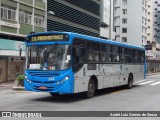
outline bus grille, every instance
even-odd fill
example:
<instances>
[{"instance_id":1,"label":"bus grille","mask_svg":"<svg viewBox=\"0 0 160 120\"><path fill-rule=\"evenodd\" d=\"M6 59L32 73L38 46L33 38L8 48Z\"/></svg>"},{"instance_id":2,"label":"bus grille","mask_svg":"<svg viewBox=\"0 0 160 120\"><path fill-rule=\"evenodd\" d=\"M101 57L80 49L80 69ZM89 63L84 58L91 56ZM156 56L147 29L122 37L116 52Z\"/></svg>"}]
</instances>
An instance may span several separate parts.
<instances>
[{"instance_id":1,"label":"bus grille","mask_svg":"<svg viewBox=\"0 0 160 120\"><path fill-rule=\"evenodd\" d=\"M58 76L59 74L46 71L47 72L43 71L44 72L36 71L38 72L34 71L30 71L28 72L31 76L44 77L49 77Z\"/></svg>"},{"instance_id":2,"label":"bus grille","mask_svg":"<svg viewBox=\"0 0 160 120\"><path fill-rule=\"evenodd\" d=\"M45 84L43 83L47 84L51 84L55 82L56 81L43 81L45 82L41 81L32 80L32 82L37 83L41 83Z\"/></svg>"}]
</instances>

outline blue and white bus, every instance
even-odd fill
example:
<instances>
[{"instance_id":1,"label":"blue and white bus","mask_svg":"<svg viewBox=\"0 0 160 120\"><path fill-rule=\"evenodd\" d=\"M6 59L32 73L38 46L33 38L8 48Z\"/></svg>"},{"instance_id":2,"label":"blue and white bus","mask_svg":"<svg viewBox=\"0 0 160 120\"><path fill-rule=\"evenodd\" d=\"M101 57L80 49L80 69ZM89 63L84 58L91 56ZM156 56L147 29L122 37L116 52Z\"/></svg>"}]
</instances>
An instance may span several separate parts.
<instances>
[{"instance_id":1,"label":"blue and white bus","mask_svg":"<svg viewBox=\"0 0 160 120\"><path fill-rule=\"evenodd\" d=\"M31 34L26 37L26 44L27 48L26 55L25 89L29 91L42 92L49 92L52 96L60 94L65 94L84 93L88 97L93 97L96 89L97 90L112 87L126 85L127 88L132 88L133 84L138 81L145 79L146 75L145 54L145 49L141 47L125 44L113 41L74 33L68 32L42 32L38 33Z\"/></svg>"}]
</instances>

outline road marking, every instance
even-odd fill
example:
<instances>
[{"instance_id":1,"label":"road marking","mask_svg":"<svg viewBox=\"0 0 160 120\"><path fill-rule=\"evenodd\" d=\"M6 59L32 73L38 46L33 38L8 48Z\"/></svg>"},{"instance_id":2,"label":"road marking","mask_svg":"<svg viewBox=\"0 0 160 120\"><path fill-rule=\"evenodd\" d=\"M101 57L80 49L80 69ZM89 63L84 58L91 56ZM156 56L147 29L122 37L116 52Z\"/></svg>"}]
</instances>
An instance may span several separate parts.
<instances>
[{"instance_id":1,"label":"road marking","mask_svg":"<svg viewBox=\"0 0 160 120\"><path fill-rule=\"evenodd\" d=\"M160 84L160 80L159 82L156 82L149 85L155 85Z\"/></svg>"},{"instance_id":2,"label":"road marking","mask_svg":"<svg viewBox=\"0 0 160 120\"><path fill-rule=\"evenodd\" d=\"M146 82L141 83L138 85L142 85L147 84L155 81L148 81Z\"/></svg>"},{"instance_id":3,"label":"road marking","mask_svg":"<svg viewBox=\"0 0 160 120\"><path fill-rule=\"evenodd\" d=\"M146 80L142 80L138 81L133 83L137 83L145 81Z\"/></svg>"}]
</instances>

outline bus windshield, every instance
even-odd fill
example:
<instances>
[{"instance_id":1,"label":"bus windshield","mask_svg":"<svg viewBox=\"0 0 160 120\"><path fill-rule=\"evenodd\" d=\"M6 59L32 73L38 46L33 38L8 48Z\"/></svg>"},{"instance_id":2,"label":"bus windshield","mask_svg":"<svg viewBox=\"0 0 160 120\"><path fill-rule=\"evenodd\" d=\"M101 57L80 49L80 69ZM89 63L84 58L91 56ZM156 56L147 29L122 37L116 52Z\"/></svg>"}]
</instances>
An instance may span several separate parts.
<instances>
[{"instance_id":1,"label":"bus windshield","mask_svg":"<svg viewBox=\"0 0 160 120\"><path fill-rule=\"evenodd\" d=\"M56 45L44 45L28 46L27 49L27 69L34 70L65 70L70 68L71 64L70 45L60 45L54 44Z\"/></svg>"}]
</instances>

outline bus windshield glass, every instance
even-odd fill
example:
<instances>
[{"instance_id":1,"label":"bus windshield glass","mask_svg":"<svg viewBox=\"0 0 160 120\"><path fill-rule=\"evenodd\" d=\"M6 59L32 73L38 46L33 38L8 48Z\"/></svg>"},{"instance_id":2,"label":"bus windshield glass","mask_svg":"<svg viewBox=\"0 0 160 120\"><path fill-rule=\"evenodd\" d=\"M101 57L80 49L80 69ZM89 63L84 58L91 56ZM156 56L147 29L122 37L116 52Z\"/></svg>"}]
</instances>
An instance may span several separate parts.
<instances>
[{"instance_id":1,"label":"bus windshield glass","mask_svg":"<svg viewBox=\"0 0 160 120\"><path fill-rule=\"evenodd\" d=\"M45 45L31 46L27 47L27 69L34 70L65 70L70 68L71 64L70 45L60 45L54 44L56 45Z\"/></svg>"}]
</instances>

